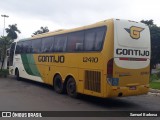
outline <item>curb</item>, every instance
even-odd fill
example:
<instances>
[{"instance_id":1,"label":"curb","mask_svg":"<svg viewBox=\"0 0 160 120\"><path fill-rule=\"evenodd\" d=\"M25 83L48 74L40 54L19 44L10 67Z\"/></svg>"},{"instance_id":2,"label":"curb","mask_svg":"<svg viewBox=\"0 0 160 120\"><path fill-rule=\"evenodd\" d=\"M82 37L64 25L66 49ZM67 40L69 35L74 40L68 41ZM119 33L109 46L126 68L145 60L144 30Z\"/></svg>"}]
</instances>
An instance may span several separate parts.
<instances>
[{"instance_id":1,"label":"curb","mask_svg":"<svg viewBox=\"0 0 160 120\"><path fill-rule=\"evenodd\" d=\"M151 95L160 96L160 90L156 89L151 89L150 87L148 94L149 95Z\"/></svg>"},{"instance_id":2,"label":"curb","mask_svg":"<svg viewBox=\"0 0 160 120\"><path fill-rule=\"evenodd\" d=\"M149 92L154 93L160 93L160 90L156 89L151 89L150 87Z\"/></svg>"}]
</instances>

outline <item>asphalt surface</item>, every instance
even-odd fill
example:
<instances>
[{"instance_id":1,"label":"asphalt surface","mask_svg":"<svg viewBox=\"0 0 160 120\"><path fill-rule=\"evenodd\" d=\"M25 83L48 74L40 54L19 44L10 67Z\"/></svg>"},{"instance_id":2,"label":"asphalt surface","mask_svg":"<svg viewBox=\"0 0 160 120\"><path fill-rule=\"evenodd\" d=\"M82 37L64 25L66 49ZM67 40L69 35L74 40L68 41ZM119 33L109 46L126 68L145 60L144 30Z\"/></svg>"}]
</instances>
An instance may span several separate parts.
<instances>
[{"instance_id":1,"label":"asphalt surface","mask_svg":"<svg viewBox=\"0 0 160 120\"><path fill-rule=\"evenodd\" d=\"M18 81L13 77L10 76L9 78L0 78L0 111L114 111L160 111L160 96L159 96L155 94L150 94L145 95L128 97L114 98L103 99L89 96L81 95L81 98L77 99L70 98L70 97L65 94L60 95L60 94L55 93L51 86L46 85L26 80ZM69 120L73 120L77 119L81 120L83 118L82 117L75 118L70 116ZM88 118L84 118L83 119L92 120L96 120L100 118L90 117ZM116 120L116 118L108 118L110 117L105 118L101 117L100 119ZM54 117L54 119L58 119L59 120L63 119L67 119L63 117ZM118 120L122 120L129 119L127 118L122 118L122 117ZM146 119L145 117L137 118L140 119ZM135 118L128 118L131 119L129 120L135 119ZM154 116L154 119L160 119L160 118L155 118ZM43 118L37 118L40 119L45 119ZM50 118L44 118L47 119L52 119ZM15 119L17 118L13 118L11 119Z\"/></svg>"}]
</instances>

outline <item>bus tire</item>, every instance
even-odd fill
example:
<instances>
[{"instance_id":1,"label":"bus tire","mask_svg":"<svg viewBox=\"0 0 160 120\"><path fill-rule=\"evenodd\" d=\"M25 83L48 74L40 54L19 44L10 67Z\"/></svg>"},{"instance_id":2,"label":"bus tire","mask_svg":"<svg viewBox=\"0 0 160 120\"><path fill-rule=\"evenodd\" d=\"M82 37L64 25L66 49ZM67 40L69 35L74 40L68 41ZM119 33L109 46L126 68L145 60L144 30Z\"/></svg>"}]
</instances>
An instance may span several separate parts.
<instances>
[{"instance_id":1,"label":"bus tire","mask_svg":"<svg viewBox=\"0 0 160 120\"><path fill-rule=\"evenodd\" d=\"M57 93L62 94L63 92L63 84L62 79L60 75L56 75L54 78L54 84L53 82L54 86L54 89Z\"/></svg>"},{"instance_id":2,"label":"bus tire","mask_svg":"<svg viewBox=\"0 0 160 120\"><path fill-rule=\"evenodd\" d=\"M16 80L20 81L18 80L20 80L19 74L19 70L17 68L16 73Z\"/></svg>"},{"instance_id":3,"label":"bus tire","mask_svg":"<svg viewBox=\"0 0 160 120\"><path fill-rule=\"evenodd\" d=\"M75 78L70 77L67 82L67 87L66 85L67 93L70 97L77 98L78 96L77 90L76 87L76 83L74 79Z\"/></svg>"}]
</instances>

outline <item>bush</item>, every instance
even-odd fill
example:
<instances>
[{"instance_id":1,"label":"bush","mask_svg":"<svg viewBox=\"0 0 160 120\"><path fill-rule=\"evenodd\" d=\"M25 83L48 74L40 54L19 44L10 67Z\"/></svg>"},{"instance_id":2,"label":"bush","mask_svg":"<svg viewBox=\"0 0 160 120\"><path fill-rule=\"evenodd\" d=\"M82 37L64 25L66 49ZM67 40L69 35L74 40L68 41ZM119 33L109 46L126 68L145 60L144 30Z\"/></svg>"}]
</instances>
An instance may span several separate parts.
<instances>
[{"instance_id":1,"label":"bush","mask_svg":"<svg viewBox=\"0 0 160 120\"><path fill-rule=\"evenodd\" d=\"M159 79L158 75L156 74L151 74L150 77L150 81L157 80Z\"/></svg>"},{"instance_id":2,"label":"bush","mask_svg":"<svg viewBox=\"0 0 160 120\"><path fill-rule=\"evenodd\" d=\"M10 74L9 73L8 69L4 69L0 70L0 77L8 77L6 76Z\"/></svg>"},{"instance_id":3,"label":"bush","mask_svg":"<svg viewBox=\"0 0 160 120\"><path fill-rule=\"evenodd\" d=\"M160 72L159 72L157 73L156 73L158 78L160 79Z\"/></svg>"}]
</instances>

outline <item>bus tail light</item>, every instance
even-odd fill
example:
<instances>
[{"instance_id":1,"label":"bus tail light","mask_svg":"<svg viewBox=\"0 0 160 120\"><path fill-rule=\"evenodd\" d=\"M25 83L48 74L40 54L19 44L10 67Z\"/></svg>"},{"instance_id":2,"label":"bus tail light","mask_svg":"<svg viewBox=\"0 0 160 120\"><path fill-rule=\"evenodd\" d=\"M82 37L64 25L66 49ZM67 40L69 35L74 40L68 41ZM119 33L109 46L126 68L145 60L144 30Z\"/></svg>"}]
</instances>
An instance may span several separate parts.
<instances>
[{"instance_id":1,"label":"bus tail light","mask_svg":"<svg viewBox=\"0 0 160 120\"><path fill-rule=\"evenodd\" d=\"M114 62L113 58L109 60L107 64L107 80L110 85L114 86L118 86L119 82L119 78L113 78L113 60Z\"/></svg>"},{"instance_id":2,"label":"bus tail light","mask_svg":"<svg viewBox=\"0 0 160 120\"><path fill-rule=\"evenodd\" d=\"M112 78L113 76L113 58L109 60L107 64L107 78Z\"/></svg>"}]
</instances>

